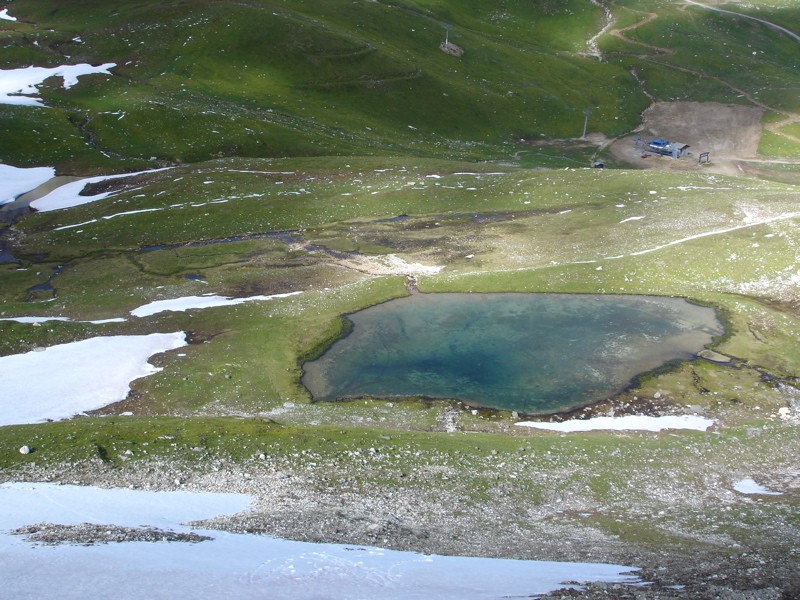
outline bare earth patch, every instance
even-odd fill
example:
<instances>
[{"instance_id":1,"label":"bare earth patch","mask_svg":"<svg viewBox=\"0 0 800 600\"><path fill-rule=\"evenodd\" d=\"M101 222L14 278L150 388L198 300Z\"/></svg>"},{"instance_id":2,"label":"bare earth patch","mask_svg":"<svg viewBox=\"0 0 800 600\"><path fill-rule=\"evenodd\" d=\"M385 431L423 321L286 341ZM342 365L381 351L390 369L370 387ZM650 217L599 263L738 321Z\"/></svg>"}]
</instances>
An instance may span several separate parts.
<instances>
[{"instance_id":1,"label":"bare earth patch","mask_svg":"<svg viewBox=\"0 0 800 600\"><path fill-rule=\"evenodd\" d=\"M697 158L701 152L710 152L711 164L707 168L719 172L738 174L732 160L756 157L762 131L761 119L764 111L757 107L706 102L663 102L654 104L643 113L643 122L638 134L620 138L610 145L609 149L615 159L643 168L700 168ZM636 135L640 136L645 143L656 137L689 144L692 155L679 160L650 154L644 159L642 150L636 147L635 141Z\"/></svg>"}]
</instances>

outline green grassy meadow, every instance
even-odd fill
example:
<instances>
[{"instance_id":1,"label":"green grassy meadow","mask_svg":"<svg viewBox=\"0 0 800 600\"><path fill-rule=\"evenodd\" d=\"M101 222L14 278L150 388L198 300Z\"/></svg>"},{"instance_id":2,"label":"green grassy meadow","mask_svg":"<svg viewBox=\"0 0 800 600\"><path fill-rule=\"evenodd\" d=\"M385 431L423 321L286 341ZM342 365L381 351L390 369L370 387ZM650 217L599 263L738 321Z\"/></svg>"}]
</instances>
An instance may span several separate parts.
<instances>
[{"instance_id":1,"label":"green grassy meadow","mask_svg":"<svg viewBox=\"0 0 800 600\"><path fill-rule=\"evenodd\" d=\"M564 524L575 520L632 544L702 549L713 522L745 546L763 522L797 509L798 489L788 457L798 455L800 356L800 202L800 128L796 121L761 135L752 177L692 168L638 170L608 155L606 146L580 139L587 107L589 131L607 141L633 133L650 102L717 102L762 107L765 127L800 113L798 42L758 22L666 0L622 0L608 6L620 35L608 32L596 41L603 60L589 53L588 41L606 25L603 7L581 0L477 0L170 2L15 0L8 8L17 21L0 21L0 69L114 61L113 76L87 75L67 91L53 78L39 89L46 107L0 105L0 161L17 167L52 166L62 176L152 171L95 185L86 192L114 191L104 200L59 210L34 212L0 223L0 242L15 259L0 264L0 318L46 316L72 319L32 324L0 319L0 358L96 336L186 331L190 345L151 358L161 371L132 383L129 397L89 415L56 422L0 427L0 481L65 464L78 480L82 465L100 464L117 474L160 460L191 471L257 462L260 453L288 470L301 468L301 456L315 456L315 477L328 467L334 481L349 481L361 467L364 448L380 448L386 457L361 484L392 487L392 473L446 466L462 496L477 505L504 494L522 506L527 500ZM301 383L302 363L347 331L343 315L407 294L410 275L421 293L506 291L679 296L716 307L728 331L713 347L732 362L687 361L637 379L628 390L583 412L698 414L717 420L712 432L554 434L515 426L512 414L421 398L317 403ZM133 317L130 311L149 302L210 293L233 297L291 293L296 295L234 306ZM735 514L697 498L715 498L745 513L749 500L722 494L736 480L755 474L785 492L739 529ZM757 0L725 7L795 29L800 13L791 0ZM669 480L686 496L672 507L647 492ZM571 496L587 513L556 511L554 499ZM446 32L465 52L460 59L438 50ZM401 485L430 494L429 480L408 478ZM533 464L511 459L526 454L554 457ZM497 463L513 464L517 487ZM610 169L587 168L599 156ZM36 450L27 456L16 451L24 443Z\"/></svg>"}]
</instances>

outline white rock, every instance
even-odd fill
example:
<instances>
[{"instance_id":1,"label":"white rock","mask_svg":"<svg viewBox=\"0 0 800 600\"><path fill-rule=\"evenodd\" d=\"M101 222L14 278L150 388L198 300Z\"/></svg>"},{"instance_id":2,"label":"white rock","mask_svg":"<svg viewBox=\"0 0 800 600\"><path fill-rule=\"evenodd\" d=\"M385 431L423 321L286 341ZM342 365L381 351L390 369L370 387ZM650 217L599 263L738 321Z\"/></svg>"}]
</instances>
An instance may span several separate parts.
<instances>
[{"instance_id":1,"label":"white rock","mask_svg":"<svg viewBox=\"0 0 800 600\"><path fill-rule=\"evenodd\" d=\"M24 455L28 455L30 453L30 449L29 446L25 445L19 448L19 450L20 454Z\"/></svg>"}]
</instances>

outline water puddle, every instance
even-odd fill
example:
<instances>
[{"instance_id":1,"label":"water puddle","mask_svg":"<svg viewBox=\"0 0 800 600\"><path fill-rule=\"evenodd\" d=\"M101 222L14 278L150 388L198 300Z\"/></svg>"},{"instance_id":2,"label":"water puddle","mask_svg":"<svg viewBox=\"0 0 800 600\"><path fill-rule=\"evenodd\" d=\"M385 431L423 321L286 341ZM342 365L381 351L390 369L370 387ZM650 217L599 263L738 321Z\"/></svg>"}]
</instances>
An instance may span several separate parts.
<instances>
[{"instance_id":1,"label":"water puddle","mask_svg":"<svg viewBox=\"0 0 800 600\"><path fill-rule=\"evenodd\" d=\"M7 245L5 241L0 237L0 264L17 263L21 263L22 261L13 256L9 250Z\"/></svg>"},{"instance_id":2,"label":"water puddle","mask_svg":"<svg viewBox=\"0 0 800 600\"><path fill-rule=\"evenodd\" d=\"M53 272L48 278L46 282L31 287L26 290L26 302L36 302L53 300L58 297L57 290L53 287L52 282L63 272L63 265L58 265L53 268Z\"/></svg>"}]
</instances>

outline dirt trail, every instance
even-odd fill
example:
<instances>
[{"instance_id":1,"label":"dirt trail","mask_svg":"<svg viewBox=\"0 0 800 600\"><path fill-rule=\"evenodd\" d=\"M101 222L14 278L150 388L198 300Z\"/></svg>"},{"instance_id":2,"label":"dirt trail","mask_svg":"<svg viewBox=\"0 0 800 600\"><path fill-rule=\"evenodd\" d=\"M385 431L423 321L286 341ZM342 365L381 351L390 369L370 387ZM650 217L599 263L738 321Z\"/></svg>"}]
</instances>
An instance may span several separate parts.
<instances>
[{"instance_id":1,"label":"dirt trail","mask_svg":"<svg viewBox=\"0 0 800 600\"><path fill-rule=\"evenodd\" d=\"M642 20L627 26L620 28L611 29L609 33L628 43L648 48L653 50L662 54L673 54L674 50L649 44L630 38L625 35L626 32L634 30L647 24L658 18L658 13L646 13L644 18Z\"/></svg>"},{"instance_id":2,"label":"dirt trail","mask_svg":"<svg viewBox=\"0 0 800 600\"><path fill-rule=\"evenodd\" d=\"M770 132L784 137L796 143L800 143L800 138L783 131L782 128L795 123L800 122L800 115L791 113L787 113L781 112L781 114L787 115L787 118L775 123L765 124L764 127Z\"/></svg>"}]
</instances>

